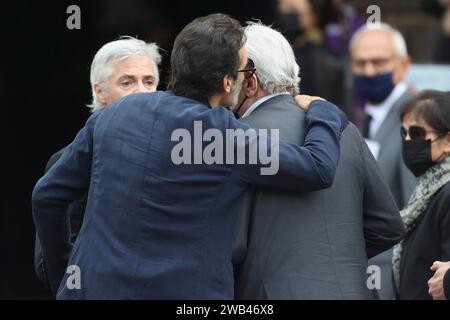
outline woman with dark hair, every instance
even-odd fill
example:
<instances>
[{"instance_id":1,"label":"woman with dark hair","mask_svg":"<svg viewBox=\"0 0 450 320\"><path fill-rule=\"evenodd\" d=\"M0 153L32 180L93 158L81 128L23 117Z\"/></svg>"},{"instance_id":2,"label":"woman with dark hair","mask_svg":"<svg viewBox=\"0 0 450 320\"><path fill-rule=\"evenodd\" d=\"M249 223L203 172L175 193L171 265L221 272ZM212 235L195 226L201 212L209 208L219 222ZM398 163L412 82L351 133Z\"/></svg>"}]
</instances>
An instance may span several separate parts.
<instances>
[{"instance_id":1,"label":"woman with dark hair","mask_svg":"<svg viewBox=\"0 0 450 320\"><path fill-rule=\"evenodd\" d=\"M401 116L403 124L401 131L403 142L403 156L405 164L419 179L419 183L413 193L407 205L401 212L406 231L405 238L394 248L393 261L393 272L398 299L430 299L427 282L433 275L431 267L435 261L450 261L450 98L450 94L437 91L429 90L419 94L403 107L401 111Z\"/></svg>"}]
</instances>

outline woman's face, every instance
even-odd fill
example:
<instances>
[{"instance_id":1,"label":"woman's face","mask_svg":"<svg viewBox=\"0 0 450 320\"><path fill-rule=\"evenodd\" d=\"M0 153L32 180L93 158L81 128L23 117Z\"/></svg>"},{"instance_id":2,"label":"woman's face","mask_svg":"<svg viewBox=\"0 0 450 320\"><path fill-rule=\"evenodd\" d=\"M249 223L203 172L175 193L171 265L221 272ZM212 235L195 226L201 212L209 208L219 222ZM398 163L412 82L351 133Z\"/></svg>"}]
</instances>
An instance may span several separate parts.
<instances>
[{"instance_id":1,"label":"woman's face","mask_svg":"<svg viewBox=\"0 0 450 320\"><path fill-rule=\"evenodd\" d=\"M438 132L430 126L422 119L417 117L413 114L406 114L403 120L403 126L409 133L409 128L412 126L417 126L421 127L426 130L425 140L429 140L434 141L431 146L431 153L432 161L437 162L441 161L449 155L450 155L450 133L445 134ZM412 140L408 133L405 140Z\"/></svg>"}]
</instances>

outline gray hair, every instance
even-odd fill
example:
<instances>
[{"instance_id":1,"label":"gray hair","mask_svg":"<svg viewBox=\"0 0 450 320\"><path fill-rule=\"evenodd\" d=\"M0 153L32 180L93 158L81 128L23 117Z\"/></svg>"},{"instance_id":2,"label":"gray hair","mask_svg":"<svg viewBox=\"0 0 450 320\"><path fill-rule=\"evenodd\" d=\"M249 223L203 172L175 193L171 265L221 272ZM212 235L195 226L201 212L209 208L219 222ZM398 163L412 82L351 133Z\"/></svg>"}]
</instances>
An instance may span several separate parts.
<instances>
[{"instance_id":1,"label":"gray hair","mask_svg":"<svg viewBox=\"0 0 450 320\"><path fill-rule=\"evenodd\" d=\"M159 52L160 48L154 43L148 43L129 36L123 36L118 40L110 42L101 47L96 54L93 60L90 71L90 80L92 92L92 103L87 106L93 112L103 107L102 105L96 96L94 89L94 85L100 85L105 92L108 92L107 79L112 74L114 66L119 62L128 58L138 56L147 56L152 63L156 78L156 86L159 82L159 75L158 66L161 61L161 56Z\"/></svg>"},{"instance_id":2,"label":"gray hair","mask_svg":"<svg viewBox=\"0 0 450 320\"><path fill-rule=\"evenodd\" d=\"M260 22L248 22L246 27L244 28L247 41L246 40L245 46L248 52L248 57L254 62L256 69L256 75L263 90L270 94L279 93L289 91L295 94L299 92L299 88L300 77L299 75L300 69L297 63L291 46L283 35L269 26L265 26Z\"/></svg>"},{"instance_id":3,"label":"gray hair","mask_svg":"<svg viewBox=\"0 0 450 320\"><path fill-rule=\"evenodd\" d=\"M396 29L386 23L367 23L359 29L356 32L353 36L350 42L350 49L352 50L356 43L361 37L365 33L373 31L385 31L391 35L395 50L398 57L401 58L407 56L408 54L406 42L402 34Z\"/></svg>"}]
</instances>

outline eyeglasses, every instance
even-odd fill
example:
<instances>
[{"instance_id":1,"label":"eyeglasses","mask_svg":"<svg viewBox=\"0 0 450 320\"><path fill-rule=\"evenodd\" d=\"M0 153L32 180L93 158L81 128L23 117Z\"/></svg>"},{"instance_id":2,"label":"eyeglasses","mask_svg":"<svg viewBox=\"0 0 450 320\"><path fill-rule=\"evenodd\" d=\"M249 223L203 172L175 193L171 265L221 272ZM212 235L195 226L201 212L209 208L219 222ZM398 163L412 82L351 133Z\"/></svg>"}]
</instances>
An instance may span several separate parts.
<instances>
[{"instance_id":1,"label":"eyeglasses","mask_svg":"<svg viewBox=\"0 0 450 320\"><path fill-rule=\"evenodd\" d=\"M441 135L442 136L446 134L447 134L447 132L432 130L427 130L424 128L419 126L413 125L408 128L408 130L403 127L401 127L400 133L403 140L405 140L408 134L412 141L413 140L425 140L426 138L427 133L436 133Z\"/></svg>"},{"instance_id":2,"label":"eyeglasses","mask_svg":"<svg viewBox=\"0 0 450 320\"><path fill-rule=\"evenodd\" d=\"M371 64L375 70L384 70L387 65L392 61L395 59L393 58L377 58L379 59L365 60L356 60L352 61L353 66L358 69L361 70L365 69L366 64Z\"/></svg>"},{"instance_id":3,"label":"eyeglasses","mask_svg":"<svg viewBox=\"0 0 450 320\"><path fill-rule=\"evenodd\" d=\"M253 61L249 58L245 69L238 70L237 72L244 72L244 76L245 78L249 78L256 72L256 68Z\"/></svg>"}]
</instances>

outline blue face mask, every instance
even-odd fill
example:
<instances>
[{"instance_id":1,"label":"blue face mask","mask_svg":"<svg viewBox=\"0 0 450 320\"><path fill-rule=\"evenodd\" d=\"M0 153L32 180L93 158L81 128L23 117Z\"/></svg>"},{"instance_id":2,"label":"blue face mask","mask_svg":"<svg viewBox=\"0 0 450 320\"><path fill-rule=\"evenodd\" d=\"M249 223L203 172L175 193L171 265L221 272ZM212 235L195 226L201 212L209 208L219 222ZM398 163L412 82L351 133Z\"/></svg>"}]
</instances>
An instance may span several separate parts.
<instances>
[{"instance_id":1,"label":"blue face mask","mask_svg":"<svg viewBox=\"0 0 450 320\"><path fill-rule=\"evenodd\" d=\"M371 103L377 104L383 102L390 94L393 90L395 86L392 80L392 73L393 72L389 73L371 77L361 76L354 75L353 80L353 85L355 90L361 98Z\"/></svg>"}]
</instances>

